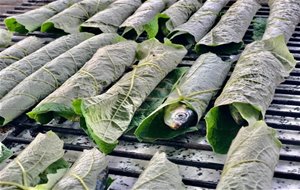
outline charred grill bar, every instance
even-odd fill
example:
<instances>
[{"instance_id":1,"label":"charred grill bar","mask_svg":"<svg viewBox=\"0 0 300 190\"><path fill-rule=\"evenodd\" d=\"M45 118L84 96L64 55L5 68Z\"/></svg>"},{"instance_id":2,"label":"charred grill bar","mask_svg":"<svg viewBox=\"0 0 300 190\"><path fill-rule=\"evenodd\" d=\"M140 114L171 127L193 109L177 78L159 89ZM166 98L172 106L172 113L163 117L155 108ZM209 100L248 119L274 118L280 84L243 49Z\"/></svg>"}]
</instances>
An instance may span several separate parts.
<instances>
[{"instance_id":1,"label":"charred grill bar","mask_svg":"<svg viewBox=\"0 0 300 190\"><path fill-rule=\"evenodd\" d=\"M166 152L170 160L179 165L180 171L183 176L183 182L191 189L215 188L219 179L225 158L225 155L217 155L213 153L210 147L205 140L204 122L200 121L204 129L194 133L169 141L157 141L154 143L141 143L132 135L128 134L121 137L120 143L116 148L109 156L109 174L112 178L116 179L112 186L112 189L130 189L139 175L153 155L158 150L162 150ZM289 49L294 56L298 63L296 67L286 81L277 88L275 96L272 103L267 112L265 119L268 125L276 129L278 132L280 140L283 144L280 154L280 161L276 168L273 180L273 189L300 189L300 99L300 26L298 25L293 35L288 44ZM85 133L79 128L78 124L69 122L57 123L52 123L42 126L29 120L23 115L5 127L0 129L3 135L0 139L6 139L2 142L17 153L30 143L39 132L45 132L51 130L57 133L65 142L66 156L69 161L74 161L74 157L84 149L90 149L93 145L88 139ZM19 14L46 4L54 0L28 0L23 3L15 5L14 9L0 15L0 27L4 28L3 19L14 14ZM189 66L198 56L191 52L185 58L180 66ZM267 17L269 13L269 9L265 4L257 13L256 17ZM53 38L57 37L56 35L37 32L29 34L44 38ZM243 41L250 44L253 27L250 26ZM13 42L17 42L27 37L18 34L13 37ZM142 36L139 41L143 40ZM230 6L226 5L226 9Z\"/></svg>"}]
</instances>

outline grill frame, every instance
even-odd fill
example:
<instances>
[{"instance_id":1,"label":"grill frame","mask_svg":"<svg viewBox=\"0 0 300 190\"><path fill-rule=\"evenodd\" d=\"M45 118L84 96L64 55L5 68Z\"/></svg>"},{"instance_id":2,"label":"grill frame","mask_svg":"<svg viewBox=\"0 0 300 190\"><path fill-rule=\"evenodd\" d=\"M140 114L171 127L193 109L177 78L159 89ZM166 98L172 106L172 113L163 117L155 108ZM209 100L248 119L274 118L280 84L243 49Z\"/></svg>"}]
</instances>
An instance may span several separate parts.
<instances>
[{"instance_id":1,"label":"grill frame","mask_svg":"<svg viewBox=\"0 0 300 190\"><path fill-rule=\"evenodd\" d=\"M205 130L203 119L200 123L202 130L193 134L189 134L183 137L167 141L157 141L154 143L141 143L131 134L123 135L120 139L120 145L108 156L109 162L109 175L117 179L112 185L112 189L130 189L136 179L149 161L156 150L164 150L167 154L169 159L180 166L180 170L183 176L183 181L188 187L188 189L211 189L216 187L222 169L225 156L212 153L212 149L207 143L204 136ZM300 61L300 25L298 25L288 45L298 63L287 80L277 87L273 101L266 114L266 121L268 125L274 128L278 131L280 141L284 144L280 154L280 161L275 171L273 182L273 189L300 189ZM23 115L0 130L7 135L3 142L15 151L15 155L19 153L25 146L31 142L38 132L44 132L51 130L55 132L65 140L66 159L73 163L75 157L84 149L92 149L93 143L89 142L85 133L78 127L78 123L65 122L61 124L57 123L52 123L45 125L39 125L27 119L25 115ZM55 0L28 0L25 2L15 6L13 10L9 11L5 14L0 15L0 28L5 27L3 23L4 18L13 15L22 13L54 1ZM191 66L194 60L198 57L195 53L190 52L179 66ZM265 4L258 12L256 17L267 17L269 13L269 9ZM58 35L38 32L34 32L28 35L34 35L43 38L54 38ZM251 36L253 29L251 24L244 38L246 44L251 42ZM15 34L13 38L14 43L26 38L26 35ZM141 37L137 40L142 42L145 38ZM232 0L225 9L234 2ZM229 57L223 56L224 60ZM3 163L0 168L7 164Z\"/></svg>"}]
</instances>

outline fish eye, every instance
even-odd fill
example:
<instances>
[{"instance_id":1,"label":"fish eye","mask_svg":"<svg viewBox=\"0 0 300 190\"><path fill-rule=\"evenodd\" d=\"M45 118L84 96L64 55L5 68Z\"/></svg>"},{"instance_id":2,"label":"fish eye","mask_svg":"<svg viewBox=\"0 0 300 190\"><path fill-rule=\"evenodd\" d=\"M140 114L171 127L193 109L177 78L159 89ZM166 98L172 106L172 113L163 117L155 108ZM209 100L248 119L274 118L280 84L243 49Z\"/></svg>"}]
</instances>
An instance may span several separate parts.
<instances>
[{"instance_id":1,"label":"fish eye","mask_svg":"<svg viewBox=\"0 0 300 190\"><path fill-rule=\"evenodd\" d=\"M184 119L189 116L187 115L189 114L182 112L180 112L175 115L175 119L183 120Z\"/></svg>"}]
</instances>

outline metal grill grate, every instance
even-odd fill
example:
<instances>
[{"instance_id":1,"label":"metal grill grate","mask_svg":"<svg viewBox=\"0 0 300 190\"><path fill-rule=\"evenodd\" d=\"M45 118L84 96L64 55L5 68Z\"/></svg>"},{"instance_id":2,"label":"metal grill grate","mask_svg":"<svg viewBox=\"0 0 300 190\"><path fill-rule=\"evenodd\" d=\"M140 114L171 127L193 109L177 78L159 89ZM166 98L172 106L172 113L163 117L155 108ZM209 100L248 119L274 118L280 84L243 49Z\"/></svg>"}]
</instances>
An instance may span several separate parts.
<instances>
[{"instance_id":1,"label":"metal grill grate","mask_svg":"<svg viewBox=\"0 0 300 190\"><path fill-rule=\"evenodd\" d=\"M180 171L183 176L183 181L188 187L188 189L211 189L215 188L219 179L225 158L225 155L217 155L213 153L210 147L205 140L204 122L200 121L203 129L193 134L189 134L183 137L168 141L157 141L154 143L141 143L132 135L128 134L121 137L120 143L116 148L109 156L109 175L115 179L111 189L130 189L139 175L143 170L154 153L158 150L165 151L171 161L179 165ZM280 154L280 160L275 172L273 180L273 189L300 189L300 62L300 26L298 26L293 36L288 44L289 49L294 55L298 63L296 67L292 72L290 77L278 87L272 104L268 110L266 116L266 121L268 125L274 128L278 131L280 141L284 144ZM0 130L7 135L4 142L8 147L13 149L17 154L28 144L33 140L37 133L51 130L55 132L65 141L66 159L70 161L74 161L78 153L84 149L94 146L88 139L84 132L79 128L78 123L65 122L60 124L56 123L41 126L27 119L26 116L22 116L13 122ZM3 19L14 14L19 14L38 7L54 0L27 0L27 2L15 6L14 10L8 11L6 14L0 15L0 27L4 27ZM189 53L180 66L188 66L197 58L197 54ZM266 4L257 13L256 17L267 17L269 13L269 9ZM244 38L245 43L250 43L253 27L250 26ZM55 35L37 32L30 34L45 38L55 38ZM27 37L18 34L13 37L14 43Z\"/></svg>"}]
</instances>

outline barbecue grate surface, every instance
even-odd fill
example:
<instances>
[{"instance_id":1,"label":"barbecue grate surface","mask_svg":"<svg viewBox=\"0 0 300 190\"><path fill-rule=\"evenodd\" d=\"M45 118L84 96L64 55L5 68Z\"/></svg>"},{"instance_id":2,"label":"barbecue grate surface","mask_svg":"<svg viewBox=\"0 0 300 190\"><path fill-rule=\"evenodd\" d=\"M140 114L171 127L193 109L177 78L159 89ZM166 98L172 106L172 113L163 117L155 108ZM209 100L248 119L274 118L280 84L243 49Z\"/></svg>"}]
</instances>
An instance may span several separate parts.
<instances>
[{"instance_id":1,"label":"barbecue grate surface","mask_svg":"<svg viewBox=\"0 0 300 190\"><path fill-rule=\"evenodd\" d=\"M179 165L180 171L183 176L183 181L188 187L188 189L211 189L215 188L220 177L221 172L225 159L225 155L215 155L207 143L204 136L205 132L204 122L201 121L202 130L170 141L157 141L154 143L140 143L132 134L127 134L120 138L120 143L116 148L109 156L109 175L115 180L110 189L130 189L139 175L145 168L154 153L158 150L165 151L171 161ZM292 72L290 77L276 89L276 93L273 101L266 114L266 121L268 125L278 130L279 138L283 145L280 155L280 160L275 172L273 180L273 189L300 189L300 62L300 26L299 24L288 44L289 49L294 55L298 63L296 67ZM0 129L3 135L0 139L10 148L14 150L16 156L40 132L44 132L51 130L55 132L65 141L66 159L73 162L82 150L91 148L93 145L88 139L84 132L79 128L78 123L72 123L68 121L63 123L59 123L55 121L47 125L39 125L29 120L23 115L7 126ZM19 14L46 4L55 0L27 0L27 1L14 7L14 10L8 11L4 14L0 15L0 27L5 27L3 23L4 18L15 14ZM185 58L180 66L190 66L198 56L190 52ZM258 12L256 17L267 17L269 13L268 5L264 5ZM37 32L29 34L44 38L53 38L57 37L56 35ZM250 43L253 27L250 26L244 38L245 43ZM27 37L18 34L13 37L13 42L17 42Z\"/></svg>"}]
</instances>

